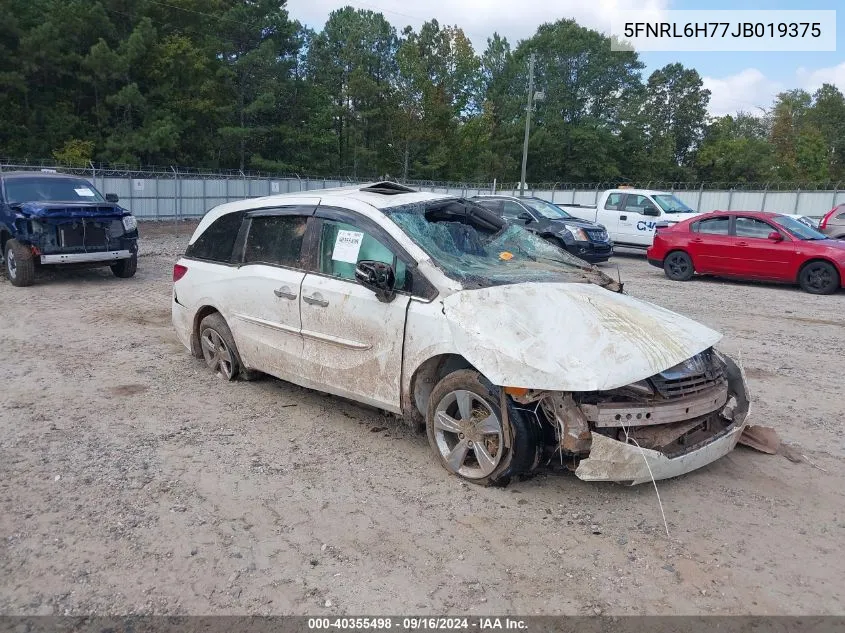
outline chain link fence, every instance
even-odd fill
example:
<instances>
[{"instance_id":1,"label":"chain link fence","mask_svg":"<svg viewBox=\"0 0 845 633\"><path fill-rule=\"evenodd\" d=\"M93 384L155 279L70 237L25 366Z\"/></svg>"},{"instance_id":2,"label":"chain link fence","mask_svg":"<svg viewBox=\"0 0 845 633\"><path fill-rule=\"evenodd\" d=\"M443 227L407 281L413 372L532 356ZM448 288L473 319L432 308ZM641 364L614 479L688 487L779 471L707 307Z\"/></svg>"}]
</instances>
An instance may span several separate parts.
<instances>
[{"instance_id":1,"label":"chain link fence","mask_svg":"<svg viewBox=\"0 0 845 633\"><path fill-rule=\"evenodd\" d=\"M108 165L90 163L84 167L61 166L52 161L25 161L0 158L1 171L56 171L86 177L101 193L116 193L120 198L121 204L142 220L176 220L200 218L209 209L220 204L243 199L348 186L380 179L396 179L386 176L364 180L341 177L318 177L296 174L276 174L235 170L205 170L191 167ZM789 183L664 182L656 181L631 182L614 182L589 183L553 183L527 184L524 193L562 204L596 204L602 191L621 185L672 192L691 208L704 212L714 210L758 210L799 214L818 219L836 205L845 203L845 182ZM420 190L466 197L496 192L519 195L519 183L465 183L411 180L404 183Z\"/></svg>"}]
</instances>

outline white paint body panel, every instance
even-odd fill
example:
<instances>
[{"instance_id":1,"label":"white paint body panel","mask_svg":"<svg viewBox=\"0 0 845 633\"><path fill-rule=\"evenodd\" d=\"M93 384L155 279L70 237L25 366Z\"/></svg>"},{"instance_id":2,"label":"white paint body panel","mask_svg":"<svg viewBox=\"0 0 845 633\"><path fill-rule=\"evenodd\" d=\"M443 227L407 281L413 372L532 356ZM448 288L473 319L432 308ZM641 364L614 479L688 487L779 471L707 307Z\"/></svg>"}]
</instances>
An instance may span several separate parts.
<instances>
[{"instance_id":1,"label":"white paint body panel","mask_svg":"<svg viewBox=\"0 0 845 633\"><path fill-rule=\"evenodd\" d=\"M721 339L720 334L687 318L654 305L589 284L567 283L528 283L457 292L443 300L456 350L483 372L494 384L558 391L590 391L614 389L651 376L673 366L710 347Z\"/></svg>"},{"instance_id":2,"label":"white paint body panel","mask_svg":"<svg viewBox=\"0 0 845 633\"><path fill-rule=\"evenodd\" d=\"M292 367L296 367L303 352L299 301L300 289L305 274L301 271L261 264L248 264L233 269L227 294L228 302L224 315L235 340L242 360L248 368L259 368L263 371L281 376L290 376ZM295 297L277 296L276 290Z\"/></svg>"},{"instance_id":3,"label":"white paint body panel","mask_svg":"<svg viewBox=\"0 0 845 633\"><path fill-rule=\"evenodd\" d=\"M410 297L399 293L391 303L380 302L373 292L354 282L315 274L307 274L302 285L301 311L303 351L296 365L297 376L294 382L355 400L401 414L401 377L402 351L405 328L406 310ZM303 298L316 297L329 303L325 306L310 304Z\"/></svg>"}]
</instances>

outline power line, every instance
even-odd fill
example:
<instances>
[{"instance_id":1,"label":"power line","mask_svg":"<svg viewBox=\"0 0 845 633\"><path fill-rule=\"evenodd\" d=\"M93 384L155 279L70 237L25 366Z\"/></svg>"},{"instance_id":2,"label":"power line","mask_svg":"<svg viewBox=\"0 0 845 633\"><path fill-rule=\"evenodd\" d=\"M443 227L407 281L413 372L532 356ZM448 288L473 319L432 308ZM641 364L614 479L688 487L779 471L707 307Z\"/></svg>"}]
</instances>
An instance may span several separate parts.
<instances>
[{"instance_id":1,"label":"power line","mask_svg":"<svg viewBox=\"0 0 845 633\"><path fill-rule=\"evenodd\" d=\"M250 27L255 26L254 22L249 23L222 16L212 14L192 9L181 7L157 0L145 0L149 3L188 13L192 13L214 19L231 22Z\"/></svg>"}]
</instances>

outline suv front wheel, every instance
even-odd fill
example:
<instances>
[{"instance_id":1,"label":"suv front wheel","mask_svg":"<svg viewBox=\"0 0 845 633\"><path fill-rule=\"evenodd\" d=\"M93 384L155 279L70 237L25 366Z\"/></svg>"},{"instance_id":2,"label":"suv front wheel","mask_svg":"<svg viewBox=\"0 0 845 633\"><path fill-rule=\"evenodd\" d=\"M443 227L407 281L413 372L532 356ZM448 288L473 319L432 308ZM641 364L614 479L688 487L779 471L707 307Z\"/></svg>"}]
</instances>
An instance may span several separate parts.
<instances>
[{"instance_id":1,"label":"suv front wheel","mask_svg":"<svg viewBox=\"0 0 845 633\"><path fill-rule=\"evenodd\" d=\"M4 252L6 273L9 280L14 286L22 287L32 285L35 279L35 265L33 253L29 247L21 243L15 239L11 239L6 242Z\"/></svg>"}]
</instances>

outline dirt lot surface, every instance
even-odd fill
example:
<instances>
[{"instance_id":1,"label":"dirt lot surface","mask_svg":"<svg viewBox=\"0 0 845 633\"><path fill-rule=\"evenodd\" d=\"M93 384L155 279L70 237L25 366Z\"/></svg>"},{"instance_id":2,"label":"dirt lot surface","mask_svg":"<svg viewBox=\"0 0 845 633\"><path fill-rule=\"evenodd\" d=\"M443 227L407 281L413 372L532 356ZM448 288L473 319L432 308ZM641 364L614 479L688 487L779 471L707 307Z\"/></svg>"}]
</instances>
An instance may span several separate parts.
<instances>
[{"instance_id":1,"label":"dirt lot surface","mask_svg":"<svg viewBox=\"0 0 845 633\"><path fill-rule=\"evenodd\" d=\"M171 263L187 242L187 228L143 225L142 259L135 279L119 280L104 270L50 273L34 287L19 289L0 279L3 361L0 370L0 613L9 614L318 614L485 613L536 614L845 614L845 381L845 294L815 298L792 288L704 279L673 284L636 254L615 257L629 293L687 315L725 333L721 348L741 358L750 379L753 423L771 426L807 460L799 463L742 449L691 475L658 484L671 536L666 536L654 488L583 483L572 474L544 474L502 489L467 487L436 464L424 438L380 412L271 379L228 384L211 374L177 342L170 324Z\"/></svg>"}]
</instances>

